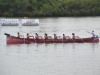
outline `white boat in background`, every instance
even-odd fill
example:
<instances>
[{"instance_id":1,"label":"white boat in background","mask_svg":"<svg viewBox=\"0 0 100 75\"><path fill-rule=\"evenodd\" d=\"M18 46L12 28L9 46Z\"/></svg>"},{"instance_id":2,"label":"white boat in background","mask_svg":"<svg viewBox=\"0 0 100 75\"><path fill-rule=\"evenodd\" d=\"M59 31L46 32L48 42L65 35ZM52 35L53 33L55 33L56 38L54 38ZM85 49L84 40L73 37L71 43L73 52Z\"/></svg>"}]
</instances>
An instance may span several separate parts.
<instances>
[{"instance_id":1,"label":"white boat in background","mask_svg":"<svg viewBox=\"0 0 100 75\"><path fill-rule=\"evenodd\" d=\"M23 23L20 23L24 26L38 26L39 24L39 19L22 19L21 22Z\"/></svg>"},{"instance_id":2,"label":"white boat in background","mask_svg":"<svg viewBox=\"0 0 100 75\"><path fill-rule=\"evenodd\" d=\"M4 26L15 26L19 25L19 20L17 19L1 19L1 25Z\"/></svg>"}]
</instances>

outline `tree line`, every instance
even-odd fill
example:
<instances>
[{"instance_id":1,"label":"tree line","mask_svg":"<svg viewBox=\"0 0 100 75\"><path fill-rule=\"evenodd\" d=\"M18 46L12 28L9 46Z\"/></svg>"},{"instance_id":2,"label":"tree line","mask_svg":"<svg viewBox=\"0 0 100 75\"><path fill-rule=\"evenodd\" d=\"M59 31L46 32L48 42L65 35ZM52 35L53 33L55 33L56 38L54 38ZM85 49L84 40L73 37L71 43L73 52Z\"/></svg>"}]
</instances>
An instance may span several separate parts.
<instances>
[{"instance_id":1,"label":"tree line","mask_svg":"<svg viewBox=\"0 0 100 75\"><path fill-rule=\"evenodd\" d=\"M0 16L11 17L21 17L25 16L30 17L36 17L34 16L38 17L55 16L100 16L100 0L0 0Z\"/></svg>"}]
</instances>

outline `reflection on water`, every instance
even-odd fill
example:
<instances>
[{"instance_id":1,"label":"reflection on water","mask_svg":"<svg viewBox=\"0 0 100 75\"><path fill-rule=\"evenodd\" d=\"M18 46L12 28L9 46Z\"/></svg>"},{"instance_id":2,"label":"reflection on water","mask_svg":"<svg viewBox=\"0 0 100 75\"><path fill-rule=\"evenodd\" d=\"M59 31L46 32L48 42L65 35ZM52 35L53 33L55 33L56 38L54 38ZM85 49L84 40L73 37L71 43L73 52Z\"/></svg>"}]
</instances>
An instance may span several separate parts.
<instances>
[{"instance_id":1,"label":"reflection on water","mask_svg":"<svg viewBox=\"0 0 100 75\"><path fill-rule=\"evenodd\" d=\"M95 49L95 43L93 43L92 46L93 52Z\"/></svg>"},{"instance_id":2,"label":"reflection on water","mask_svg":"<svg viewBox=\"0 0 100 75\"><path fill-rule=\"evenodd\" d=\"M38 44L16 45L6 45L3 52L3 49L0 53L1 53L0 58L1 58L0 61L3 61L0 64L2 68L2 69L0 68L2 72L0 72L4 75L6 71L7 75L11 75L15 73L17 73L14 75L21 74L23 72L27 75L28 73L32 75L33 74L39 74L39 75L43 74L47 75L56 74L60 75L62 74L66 75L66 73L70 75L75 75L79 74L83 75L83 73L87 75L93 73L93 74L96 73L98 75L99 75L100 64L99 63L100 55L99 53L100 53L99 49L97 48L96 47L96 46L99 47L98 43L87 43L82 44L77 43L73 43L69 44ZM87 47L88 45L88 49Z\"/></svg>"},{"instance_id":3,"label":"reflection on water","mask_svg":"<svg viewBox=\"0 0 100 75\"><path fill-rule=\"evenodd\" d=\"M0 27L0 74L3 75L44 75L100 75L100 43L61 43L55 44L57 43L43 44L35 44L37 43L29 44L24 44L10 45L6 45L6 41L5 43L6 38L4 34L6 32L16 36L17 32L19 32L25 36L26 38L26 33L30 33L31 35L35 35L35 33L39 33L39 35L44 36L45 31L49 35L53 37L54 32L55 33L58 35L62 36L63 33L71 37L71 33L73 32L76 33L77 36L84 37L88 37L92 36L88 33L86 32L89 31L93 30L97 33L96 34L100 35L100 25L99 27L100 21L100 17L82 17L78 18L68 17L62 17L58 18L40 18L40 24L38 27L34 26L36 27L30 26L32 27L24 26L19 27L13 26L15 27L3 26Z\"/></svg>"}]
</instances>

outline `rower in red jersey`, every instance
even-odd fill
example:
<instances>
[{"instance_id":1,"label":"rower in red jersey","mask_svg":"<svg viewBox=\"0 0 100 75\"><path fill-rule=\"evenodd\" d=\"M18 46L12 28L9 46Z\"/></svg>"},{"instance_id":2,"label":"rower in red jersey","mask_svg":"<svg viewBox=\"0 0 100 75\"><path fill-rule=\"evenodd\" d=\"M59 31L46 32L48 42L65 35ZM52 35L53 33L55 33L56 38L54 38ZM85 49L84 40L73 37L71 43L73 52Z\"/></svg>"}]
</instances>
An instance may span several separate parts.
<instances>
[{"instance_id":1,"label":"rower in red jersey","mask_svg":"<svg viewBox=\"0 0 100 75\"><path fill-rule=\"evenodd\" d=\"M57 39L57 37L55 33L54 35L54 39Z\"/></svg>"},{"instance_id":2,"label":"rower in red jersey","mask_svg":"<svg viewBox=\"0 0 100 75\"><path fill-rule=\"evenodd\" d=\"M47 34L45 33L44 39L47 40L48 38Z\"/></svg>"},{"instance_id":3,"label":"rower in red jersey","mask_svg":"<svg viewBox=\"0 0 100 75\"><path fill-rule=\"evenodd\" d=\"M63 35L63 39L66 39L66 37L64 33Z\"/></svg>"},{"instance_id":4,"label":"rower in red jersey","mask_svg":"<svg viewBox=\"0 0 100 75\"><path fill-rule=\"evenodd\" d=\"M76 34L72 33L72 39L75 39L75 35Z\"/></svg>"},{"instance_id":5,"label":"rower in red jersey","mask_svg":"<svg viewBox=\"0 0 100 75\"><path fill-rule=\"evenodd\" d=\"M79 37L77 36L74 35L76 34L72 33L72 39L79 39Z\"/></svg>"},{"instance_id":6,"label":"rower in red jersey","mask_svg":"<svg viewBox=\"0 0 100 75\"><path fill-rule=\"evenodd\" d=\"M39 39L39 37L37 33L36 32L35 39Z\"/></svg>"},{"instance_id":7,"label":"rower in red jersey","mask_svg":"<svg viewBox=\"0 0 100 75\"><path fill-rule=\"evenodd\" d=\"M34 37L29 35L29 33L27 33L27 39L31 38L35 38Z\"/></svg>"},{"instance_id":8,"label":"rower in red jersey","mask_svg":"<svg viewBox=\"0 0 100 75\"><path fill-rule=\"evenodd\" d=\"M19 32L18 31L17 36L18 38L23 37L24 37L22 34L21 36Z\"/></svg>"}]
</instances>

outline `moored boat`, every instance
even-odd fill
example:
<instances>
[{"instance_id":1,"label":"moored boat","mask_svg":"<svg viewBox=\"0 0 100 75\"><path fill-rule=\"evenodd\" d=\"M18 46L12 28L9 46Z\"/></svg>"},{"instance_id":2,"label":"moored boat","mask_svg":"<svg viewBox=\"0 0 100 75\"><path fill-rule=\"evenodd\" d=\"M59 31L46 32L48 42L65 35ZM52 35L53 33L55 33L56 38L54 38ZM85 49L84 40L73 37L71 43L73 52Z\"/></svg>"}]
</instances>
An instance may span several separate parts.
<instances>
[{"instance_id":1,"label":"moored boat","mask_svg":"<svg viewBox=\"0 0 100 75\"><path fill-rule=\"evenodd\" d=\"M41 38L41 39L27 38L20 38L15 36L11 36L10 34L5 33L6 37L6 43L9 44L22 44L26 43L24 44L37 43L86 43L84 42L89 43L98 43L99 41L99 37L95 37L83 38L71 39L73 38L61 39L63 38L57 39L45 39Z\"/></svg>"}]
</instances>

